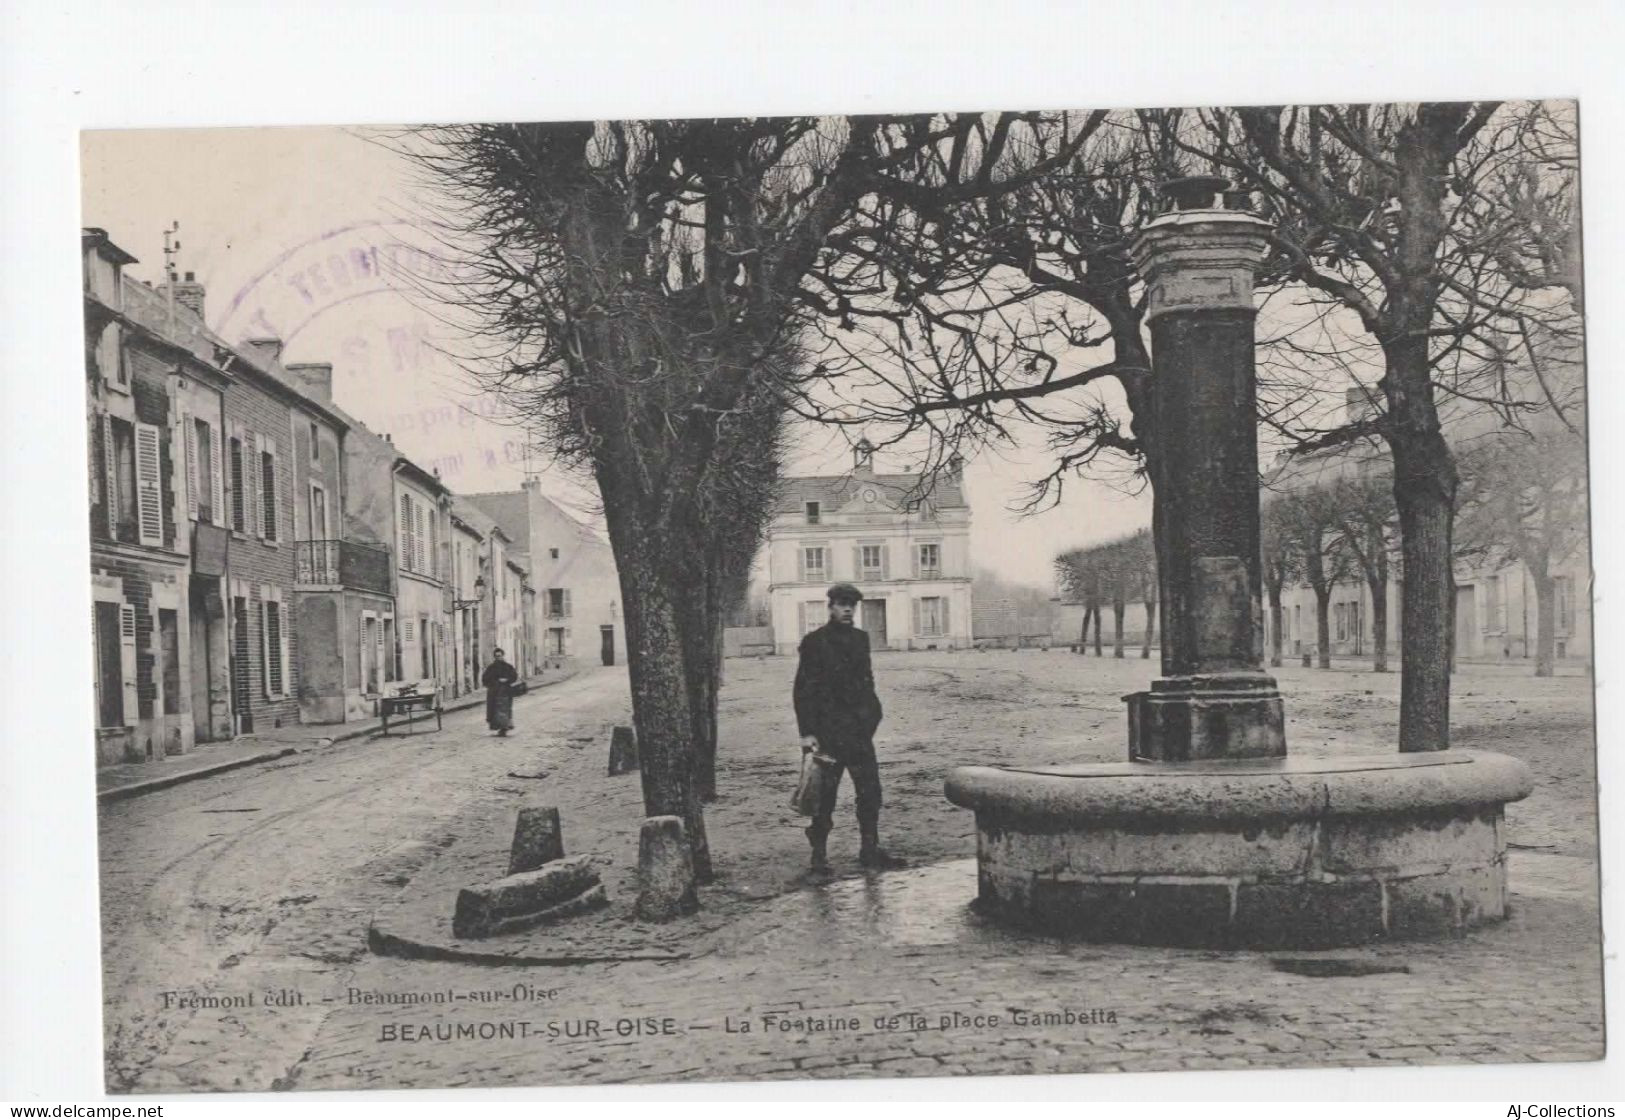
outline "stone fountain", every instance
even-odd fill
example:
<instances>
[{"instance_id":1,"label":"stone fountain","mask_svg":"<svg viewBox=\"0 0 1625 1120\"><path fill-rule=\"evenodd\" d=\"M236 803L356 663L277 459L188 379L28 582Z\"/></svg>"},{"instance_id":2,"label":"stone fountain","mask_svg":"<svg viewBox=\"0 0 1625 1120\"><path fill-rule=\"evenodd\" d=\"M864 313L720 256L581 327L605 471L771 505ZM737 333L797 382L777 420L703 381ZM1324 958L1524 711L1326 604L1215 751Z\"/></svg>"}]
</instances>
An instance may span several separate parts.
<instances>
[{"instance_id":1,"label":"stone fountain","mask_svg":"<svg viewBox=\"0 0 1625 1120\"><path fill-rule=\"evenodd\" d=\"M1254 355L1254 282L1272 230L1222 178L1200 177L1167 184L1170 210L1148 224L1132 248L1145 285L1157 383L1155 425L1163 452L1156 476L1163 637L1162 676L1127 701L1128 761L1042 768L962 767L945 783L948 800L976 811L980 908L1001 920L1115 942L1257 948L1347 946L1379 939L1459 931L1507 915L1504 806L1529 794L1532 780L1523 762L1504 756L1463 752L1288 758L1281 695L1263 660Z\"/></svg>"}]
</instances>

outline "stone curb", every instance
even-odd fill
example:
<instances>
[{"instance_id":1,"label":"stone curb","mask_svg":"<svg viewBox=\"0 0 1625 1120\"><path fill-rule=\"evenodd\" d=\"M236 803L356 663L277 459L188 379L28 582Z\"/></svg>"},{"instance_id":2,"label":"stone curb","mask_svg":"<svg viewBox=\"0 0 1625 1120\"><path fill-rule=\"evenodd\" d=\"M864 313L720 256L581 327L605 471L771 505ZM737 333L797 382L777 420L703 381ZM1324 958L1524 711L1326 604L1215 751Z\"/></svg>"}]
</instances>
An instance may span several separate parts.
<instances>
[{"instance_id":1,"label":"stone curb","mask_svg":"<svg viewBox=\"0 0 1625 1120\"><path fill-rule=\"evenodd\" d=\"M299 753L301 748L290 746L281 749L235 759L98 791L97 798L99 802L111 802L159 791L173 786L256 764L267 762Z\"/></svg>"},{"instance_id":2,"label":"stone curb","mask_svg":"<svg viewBox=\"0 0 1625 1120\"><path fill-rule=\"evenodd\" d=\"M330 745L379 735L378 727L372 723L347 730L337 731L333 735L314 736L303 745L290 745L242 758L229 760L97 791L98 803L108 803L159 791L184 783L304 752L318 746ZM485 702L483 695L472 693L443 707L443 713L457 712L480 706ZM570 680L579 673L579 668L567 674L544 679L529 685L526 694Z\"/></svg>"},{"instance_id":3,"label":"stone curb","mask_svg":"<svg viewBox=\"0 0 1625 1120\"><path fill-rule=\"evenodd\" d=\"M368 922L367 947L374 955L405 959L428 960L498 966L567 966L587 964L643 961L658 962L672 962L690 959L691 954L543 954L505 953L462 948L456 945L424 941L380 929L373 920Z\"/></svg>"}]
</instances>

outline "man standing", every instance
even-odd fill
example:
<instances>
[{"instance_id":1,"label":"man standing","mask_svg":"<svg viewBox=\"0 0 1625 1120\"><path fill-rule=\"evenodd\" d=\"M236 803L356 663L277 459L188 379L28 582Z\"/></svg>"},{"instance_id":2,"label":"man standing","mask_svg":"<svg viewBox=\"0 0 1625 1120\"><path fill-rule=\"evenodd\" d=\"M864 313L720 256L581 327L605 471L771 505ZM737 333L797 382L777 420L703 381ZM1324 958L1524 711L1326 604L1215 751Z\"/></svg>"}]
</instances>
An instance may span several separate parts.
<instances>
[{"instance_id":1,"label":"man standing","mask_svg":"<svg viewBox=\"0 0 1625 1120\"><path fill-rule=\"evenodd\" d=\"M513 726L513 687L519 676L512 665L505 660L503 650L499 648L493 651L493 660L482 675L482 684L487 689L486 712L488 727L504 737Z\"/></svg>"},{"instance_id":2,"label":"man standing","mask_svg":"<svg viewBox=\"0 0 1625 1120\"><path fill-rule=\"evenodd\" d=\"M861 837L860 862L866 868L891 869L906 866L906 861L882 851L878 841L878 821L882 798L873 738L884 714L873 684L868 635L853 624L854 612L863 594L852 584L840 583L828 589L829 621L801 640L793 700L804 752L816 751L833 759L830 776L810 826L805 830L812 846L811 866L815 872L829 872L826 846L842 772L851 773Z\"/></svg>"}]
</instances>

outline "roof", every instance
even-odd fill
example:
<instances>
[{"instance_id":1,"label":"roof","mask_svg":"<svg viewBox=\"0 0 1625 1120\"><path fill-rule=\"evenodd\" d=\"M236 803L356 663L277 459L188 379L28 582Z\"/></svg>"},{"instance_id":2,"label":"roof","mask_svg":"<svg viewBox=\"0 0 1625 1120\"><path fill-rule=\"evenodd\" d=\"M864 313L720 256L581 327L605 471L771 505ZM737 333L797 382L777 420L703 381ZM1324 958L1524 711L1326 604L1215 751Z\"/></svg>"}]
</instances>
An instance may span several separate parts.
<instances>
[{"instance_id":1,"label":"roof","mask_svg":"<svg viewBox=\"0 0 1625 1120\"><path fill-rule=\"evenodd\" d=\"M826 510L837 508L851 500L853 487L861 483L873 486L898 505L922 499L937 509L967 508L961 483L946 477L937 477L928 492L921 487L928 485L927 476L912 474L874 474L850 472L842 475L790 477L782 479L775 511L782 513L802 512L806 502L817 501Z\"/></svg>"},{"instance_id":2,"label":"roof","mask_svg":"<svg viewBox=\"0 0 1625 1120\"><path fill-rule=\"evenodd\" d=\"M493 492L462 495L462 499L490 518L494 524L500 526L516 547L516 551L528 554L530 541L528 495L523 491Z\"/></svg>"}]
</instances>

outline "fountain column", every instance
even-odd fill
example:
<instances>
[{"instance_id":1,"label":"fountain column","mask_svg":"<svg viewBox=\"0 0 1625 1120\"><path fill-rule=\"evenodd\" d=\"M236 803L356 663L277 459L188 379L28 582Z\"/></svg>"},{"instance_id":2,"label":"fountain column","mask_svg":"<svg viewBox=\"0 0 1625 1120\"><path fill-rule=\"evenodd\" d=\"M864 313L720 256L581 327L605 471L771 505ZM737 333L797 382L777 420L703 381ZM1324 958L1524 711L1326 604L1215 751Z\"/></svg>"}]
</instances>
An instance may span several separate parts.
<instances>
[{"instance_id":1,"label":"fountain column","mask_svg":"<svg viewBox=\"0 0 1625 1120\"><path fill-rule=\"evenodd\" d=\"M1247 211L1223 207L1225 179L1203 177L1174 181L1165 188L1174 208L1148 224L1131 249L1144 282L1154 358L1157 455L1154 485L1160 513L1159 570L1163 625L1162 678L1129 697L1130 758L1157 761L1285 756L1282 701L1275 682L1264 670L1255 402L1253 290L1256 269L1266 255L1271 224Z\"/></svg>"}]
</instances>

